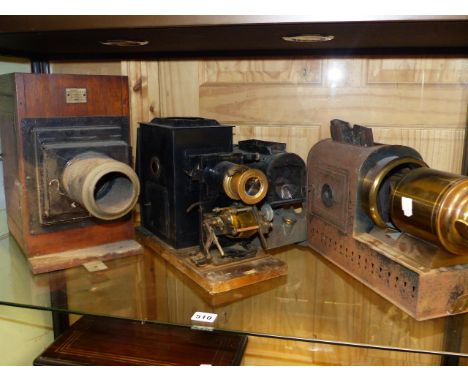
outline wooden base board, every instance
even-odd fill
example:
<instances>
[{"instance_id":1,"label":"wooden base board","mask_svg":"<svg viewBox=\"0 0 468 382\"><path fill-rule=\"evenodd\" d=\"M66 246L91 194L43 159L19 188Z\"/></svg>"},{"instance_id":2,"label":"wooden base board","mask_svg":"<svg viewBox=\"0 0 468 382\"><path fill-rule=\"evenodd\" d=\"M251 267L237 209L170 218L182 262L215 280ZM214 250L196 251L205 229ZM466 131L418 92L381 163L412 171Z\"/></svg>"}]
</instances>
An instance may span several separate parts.
<instances>
[{"instance_id":1,"label":"wooden base board","mask_svg":"<svg viewBox=\"0 0 468 382\"><path fill-rule=\"evenodd\" d=\"M221 293L225 292L262 281L286 275L287 273L287 264L271 255L261 251L254 257L227 264L219 265L214 265L196 266L190 259L189 253L193 253L193 248L180 250L176 250L162 241L142 227L138 227L136 237L144 246L151 249L200 286L205 289L208 293L213 294Z\"/></svg>"},{"instance_id":2,"label":"wooden base board","mask_svg":"<svg viewBox=\"0 0 468 382\"><path fill-rule=\"evenodd\" d=\"M143 249L141 245L134 240L123 240L117 242L75 250L66 251L43 255L40 255L28 258L31 269L34 274L44 273L74 267L94 260L104 261L143 253Z\"/></svg>"},{"instance_id":3,"label":"wooden base board","mask_svg":"<svg viewBox=\"0 0 468 382\"><path fill-rule=\"evenodd\" d=\"M170 326L111 318L83 316L38 357L34 361L35 366L146 366L193 366L204 365L227 366L240 365L247 342L247 336L238 334L212 332L200 330L193 330L187 327Z\"/></svg>"},{"instance_id":4,"label":"wooden base board","mask_svg":"<svg viewBox=\"0 0 468 382\"><path fill-rule=\"evenodd\" d=\"M356 233L352 235L344 235L340 229L320 218L314 218L309 221L308 243L310 247L330 261L418 321L460 314L468 312L468 296L467 292L468 278L468 256L460 256L452 255L438 247L409 235L403 234L390 230L375 228L368 233Z\"/></svg>"}]
</instances>

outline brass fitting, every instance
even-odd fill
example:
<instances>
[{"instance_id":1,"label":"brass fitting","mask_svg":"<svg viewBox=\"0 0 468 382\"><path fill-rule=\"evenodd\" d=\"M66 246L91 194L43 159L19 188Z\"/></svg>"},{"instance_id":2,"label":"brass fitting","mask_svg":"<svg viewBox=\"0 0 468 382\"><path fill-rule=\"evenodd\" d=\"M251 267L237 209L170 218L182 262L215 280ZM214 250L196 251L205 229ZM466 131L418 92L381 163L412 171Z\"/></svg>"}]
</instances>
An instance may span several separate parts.
<instances>
[{"instance_id":1,"label":"brass fitting","mask_svg":"<svg viewBox=\"0 0 468 382\"><path fill-rule=\"evenodd\" d=\"M381 160L368 172L363 180L363 196L362 200L363 206L369 216L377 226L384 228L388 227L388 223L382 214L379 198L381 197L382 188L384 183L390 176L397 175L403 171L421 167L427 167L427 165L421 160L411 157L399 157L393 156L391 157L387 157Z\"/></svg>"},{"instance_id":2,"label":"brass fitting","mask_svg":"<svg viewBox=\"0 0 468 382\"><path fill-rule=\"evenodd\" d=\"M246 204L252 205L261 201L266 195L268 191L268 181L265 174L260 170L254 168L250 168L244 165L232 165L225 174L222 182L225 193L233 200L240 200Z\"/></svg>"},{"instance_id":3,"label":"brass fitting","mask_svg":"<svg viewBox=\"0 0 468 382\"><path fill-rule=\"evenodd\" d=\"M422 238L437 244L454 254L463 255L468 255L468 177L448 173L427 168L419 168L408 173L397 185L392 195L390 214L393 224L400 230Z\"/></svg>"}]
</instances>

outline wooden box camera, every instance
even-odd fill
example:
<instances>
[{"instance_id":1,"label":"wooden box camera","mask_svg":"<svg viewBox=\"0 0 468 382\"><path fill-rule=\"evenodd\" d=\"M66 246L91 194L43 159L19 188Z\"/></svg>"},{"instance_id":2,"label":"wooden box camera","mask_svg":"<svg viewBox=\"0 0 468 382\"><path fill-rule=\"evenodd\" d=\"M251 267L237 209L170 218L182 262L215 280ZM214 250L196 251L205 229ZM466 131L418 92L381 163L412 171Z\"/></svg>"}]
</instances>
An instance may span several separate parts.
<instances>
[{"instance_id":1,"label":"wooden box camera","mask_svg":"<svg viewBox=\"0 0 468 382\"><path fill-rule=\"evenodd\" d=\"M126 77L114 76L12 74L0 76L0 125L4 164L4 180L9 230L29 259L33 274L71 267L95 259L107 259L141 252L141 246L133 240L133 225L130 213L138 199L139 181L131 166L131 152L129 142L128 109L128 86Z\"/></svg>"}]
</instances>

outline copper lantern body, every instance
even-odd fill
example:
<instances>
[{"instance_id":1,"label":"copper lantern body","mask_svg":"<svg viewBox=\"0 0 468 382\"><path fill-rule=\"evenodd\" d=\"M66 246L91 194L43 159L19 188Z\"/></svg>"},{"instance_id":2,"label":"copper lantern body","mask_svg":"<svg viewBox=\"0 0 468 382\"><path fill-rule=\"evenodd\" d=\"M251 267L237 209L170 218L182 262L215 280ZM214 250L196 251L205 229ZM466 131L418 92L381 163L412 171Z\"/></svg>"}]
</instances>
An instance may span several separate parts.
<instances>
[{"instance_id":1,"label":"copper lantern body","mask_svg":"<svg viewBox=\"0 0 468 382\"><path fill-rule=\"evenodd\" d=\"M308 245L323 256L418 320L427 319L468 312L468 177L429 169L418 152L407 146L375 144L372 139L351 139L353 129L340 125L343 121L332 121L332 138L321 141L312 148L308 156ZM361 127L357 126L354 133L356 138ZM366 133L372 135L369 128Z\"/></svg>"}]
</instances>

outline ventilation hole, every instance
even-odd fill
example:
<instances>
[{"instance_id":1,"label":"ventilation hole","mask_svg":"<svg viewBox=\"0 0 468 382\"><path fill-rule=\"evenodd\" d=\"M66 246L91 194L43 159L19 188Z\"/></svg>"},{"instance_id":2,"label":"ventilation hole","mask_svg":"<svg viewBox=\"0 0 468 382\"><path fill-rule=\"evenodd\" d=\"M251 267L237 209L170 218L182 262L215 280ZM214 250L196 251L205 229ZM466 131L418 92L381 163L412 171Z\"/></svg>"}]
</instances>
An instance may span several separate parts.
<instances>
[{"instance_id":1,"label":"ventilation hole","mask_svg":"<svg viewBox=\"0 0 468 382\"><path fill-rule=\"evenodd\" d=\"M407 282L405 280L404 285L405 288L407 286Z\"/></svg>"}]
</instances>

